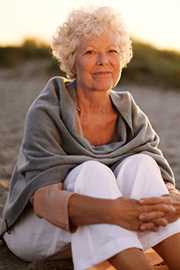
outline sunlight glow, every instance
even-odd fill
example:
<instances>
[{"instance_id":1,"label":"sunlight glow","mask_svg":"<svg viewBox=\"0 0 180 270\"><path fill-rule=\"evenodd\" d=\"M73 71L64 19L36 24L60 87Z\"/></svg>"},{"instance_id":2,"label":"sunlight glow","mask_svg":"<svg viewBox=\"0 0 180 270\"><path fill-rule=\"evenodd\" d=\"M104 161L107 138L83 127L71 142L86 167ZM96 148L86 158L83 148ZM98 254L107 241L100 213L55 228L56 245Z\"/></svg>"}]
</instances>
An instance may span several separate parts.
<instances>
[{"instance_id":1,"label":"sunlight glow","mask_svg":"<svg viewBox=\"0 0 180 270\"><path fill-rule=\"evenodd\" d=\"M32 1L24 0L0 0L0 4L1 8L0 13L0 23L1 27L0 36L0 44L20 44L25 37L34 37L44 40L48 42L57 27L65 18L70 10L79 6L94 5L104 5L113 6L122 13L131 35L139 39L152 44L160 48L166 48L180 50L180 33L179 29L180 21L180 0L135 0L88 0L87 5L84 0L30 0Z\"/></svg>"}]
</instances>

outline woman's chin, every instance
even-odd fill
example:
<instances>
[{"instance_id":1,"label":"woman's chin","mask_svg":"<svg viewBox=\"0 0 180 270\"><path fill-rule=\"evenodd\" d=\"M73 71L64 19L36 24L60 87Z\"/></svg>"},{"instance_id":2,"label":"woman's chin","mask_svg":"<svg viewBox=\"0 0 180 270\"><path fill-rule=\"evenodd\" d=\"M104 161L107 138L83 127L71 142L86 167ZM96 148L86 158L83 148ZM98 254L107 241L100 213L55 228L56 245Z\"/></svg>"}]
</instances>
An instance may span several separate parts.
<instances>
[{"instance_id":1,"label":"woman's chin","mask_svg":"<svg viewBox=\"0 0 180 270\"><path fill-rule=\"evenodd\" d=\"M94 85L94 90L101 91L107 91L113 87L114 83L112 80L104 80L102 81L96 82Z\"/></svg>"}]
</instances>

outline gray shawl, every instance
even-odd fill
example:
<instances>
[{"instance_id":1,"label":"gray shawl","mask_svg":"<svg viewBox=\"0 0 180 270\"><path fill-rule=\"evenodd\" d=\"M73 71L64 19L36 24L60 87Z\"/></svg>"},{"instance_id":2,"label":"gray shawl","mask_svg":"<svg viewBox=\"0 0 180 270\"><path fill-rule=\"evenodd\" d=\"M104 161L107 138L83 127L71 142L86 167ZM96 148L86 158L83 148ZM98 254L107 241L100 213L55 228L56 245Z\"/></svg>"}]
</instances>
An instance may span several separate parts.
<instances>
[{"instance_id":1,"label":"gray shawl","mask_svg":"<svg viewBox=\"0 0 180 270\"><path fill-rule=\"evenodd\" d=\"M76 106L69 92L65 86L65 79L61 77L55 77L50 79L40 94L34 101L28 111L26 117L24 134L17 162L10 183L10 188L3 214L3 218L1 226L1 232L2 234L15 223L27 205L32 194L41 187L54 183L63 182L69 171L76 166L88 160L97 160L109 166L121 162L124 158L137 153L144 153L154 158L159 166L164 181L168 181L174 183L174 177L171 168L158 147L159 143L159 137L153 129L147 117L137 105L129 92L125 92L112 90L110 96L113 104L119 113L118 124L118 140L105 145L97 146L90 144L88 140L78 134L76 130ZM71 92L75 94L76 89L74 87Z\"/></svg>"}]
</instances>

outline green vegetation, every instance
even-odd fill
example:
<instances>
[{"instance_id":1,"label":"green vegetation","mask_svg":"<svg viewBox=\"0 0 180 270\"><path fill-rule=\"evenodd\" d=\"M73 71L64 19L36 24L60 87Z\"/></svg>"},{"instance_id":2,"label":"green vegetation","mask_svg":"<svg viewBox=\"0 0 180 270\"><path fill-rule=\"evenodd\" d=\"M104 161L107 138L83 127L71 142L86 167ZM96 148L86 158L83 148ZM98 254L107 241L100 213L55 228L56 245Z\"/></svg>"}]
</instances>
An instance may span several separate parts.
<instances>
[{"instance_id":1,"label":"green vegetation","mask_svg":"<svg viewBox=\"0 0 180 270\"><path fill-rule=\"evenodd\" d=\"M21 46L14 46L0 47L0 67L14 67L18 64L25 61L25 60L41 58L46 58L51 57L50 49L49 49L47 45L39 41L37 41L33 39L26 39L22 44Z\"/></svg>"},{"instance_id":2,"label":"green vegetation","mask_svg":"<svg viewBox=\"0 0 180 270\"><path fill-rule=\"evenodd\" d=\"M124 80L131 80L151 84L155 84L159 83L164 85L168 87L170 86L180 88L180 53L173 51L164 50L160 50L156 49L150 45L137 42L134 42L134 56L129 65L127 69L124 69L123 76Z\"/></svg>"},{"instance_id":3,"label":"green vegetation","mask_svg":"<svg viewBox=\"0 0 180 270\"><path fill-rule=\"evenodd\" d=\"M141 43L134 40L133 51L134 56L128 66L128 67L123 70L121 81L131 81L140 83L140 82L148 84L162 84L167 87L180 88L180 53L172 51L163 50L159 50L147 44ZM49 64L46 71L52 74L55 73L55 74L59 73L59 69L57 61L51 56L51 51L47 44L40 41L29 38L24 41L21 46L16 46L0 47L0 68L14 68L18 64L23 64L23 62L35 59L49 59Z\"/></svg>"}]
</instances>

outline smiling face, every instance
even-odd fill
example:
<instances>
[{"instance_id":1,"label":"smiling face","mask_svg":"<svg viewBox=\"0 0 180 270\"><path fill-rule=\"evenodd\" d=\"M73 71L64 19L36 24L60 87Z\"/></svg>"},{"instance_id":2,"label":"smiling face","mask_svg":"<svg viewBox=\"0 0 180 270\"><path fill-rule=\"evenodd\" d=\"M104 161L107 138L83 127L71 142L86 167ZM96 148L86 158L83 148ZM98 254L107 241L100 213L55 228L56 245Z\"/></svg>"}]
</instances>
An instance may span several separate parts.
<instances>
[{"instance_id":1,"label":"smiling face","mask_svg":"<svg viewBox=\"0 0 180 270\"><path fill-rule=\"evenodd\" d=\"M120 58L119 43L118 34L111 32L106 32L98 36L92 36L87 38L83 38L80 40L80 44L76 50L75 61L73 69L76 75L77 84L77 88L84 90L103 91L107 91L111 89L116 85L120 77L121 71Z\"/></svg>"}]
</instances>

